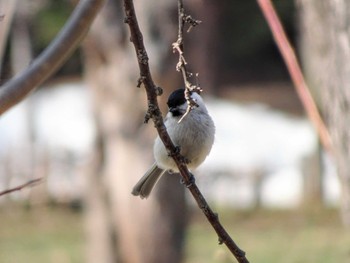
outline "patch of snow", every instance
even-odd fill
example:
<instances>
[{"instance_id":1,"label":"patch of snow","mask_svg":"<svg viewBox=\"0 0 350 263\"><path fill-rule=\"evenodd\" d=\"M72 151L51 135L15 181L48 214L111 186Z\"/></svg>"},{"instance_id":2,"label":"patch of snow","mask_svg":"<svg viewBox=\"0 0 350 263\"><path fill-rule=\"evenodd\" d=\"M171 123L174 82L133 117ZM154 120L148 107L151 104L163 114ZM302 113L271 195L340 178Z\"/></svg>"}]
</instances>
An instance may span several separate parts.
<instances>
[{"instance_id":1,"label":"patch of snow","mask_svg":"<svg viewBox=\"0 0 350 263\"><path fill-rule=\"evenodd\" d=\"M207 177L223 173L227 176L220 176L216 179L203 178L204 181L208 180L212 183L204 184L211 190L208 190L211 199L240 207L254 206L255 199L254 178L260 172L264 178L260 191L260 201L263 206L274 207L294 207L299 205L302 197L303 181L302 168L304 160L316 150L317 138L314 129L307 119L294 117L287 114L271 109L264 105L258 104L245 104L233 103L221 100L212 99L207 102L208 109L216 124L216 139L212 151L206 160L198 170L198 174L202 174ZM325 195L334 204L339 197L339 182L334 174L324 177L333 182L326 184ZM327 166L332 167L330 162Z\"/></svg>"},{"instance_id":2,"label":"patch of snow","mask_svg":"<svg viewBox=\"0 0 350 263\"><path fill-rule=\"evenodd\" d=\"M305 158L309 156L316 150L317 140L314 130L307 119L294 117L259 104L241 104L215 99L207 99L208 109L216 125L216 139L211 153L201 167L194 173L198 175L197 182L209 198L214 201L238 207L248 207L253 205L257 198L256 191L255 176L260 174L264 179L261 184L260 193L260 200L263 205L271 207L294 207L299 204L302 197L302 164ZM89 94L83 84L79 83L58 84L48 89L42 89L35 93L32 97L18 105L0 118L0 157L10 149L23 147L29 141L28 128L28 109L32 109L34 116L32 124L36 133L37 143L49 147L51 154L56 154L55 158L63 158L66 152L73 155L73 159L82 156L91 149L95 134L95 129L92 117ZM50 189L56 194L64 188L65 196L74 191L74 184L82 184L81 179L71 179L75 174L68 171L53 171L54 165L49 169L52 176L52 181L48 182ZM327 158L325 160L326 166L325 185L325 196L328 203L333 205L338 203L340 189L334 168Z\"/></svg>"}]
</instances>

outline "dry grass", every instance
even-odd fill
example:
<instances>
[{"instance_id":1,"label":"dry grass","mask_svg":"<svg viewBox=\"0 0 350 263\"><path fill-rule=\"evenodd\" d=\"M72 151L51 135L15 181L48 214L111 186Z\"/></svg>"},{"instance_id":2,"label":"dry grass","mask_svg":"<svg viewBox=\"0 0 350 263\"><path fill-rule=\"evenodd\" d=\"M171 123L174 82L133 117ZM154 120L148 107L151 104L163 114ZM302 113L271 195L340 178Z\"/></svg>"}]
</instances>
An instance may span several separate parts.
<instances>
[{"instance_id":1,"label":"dry grass","mask_svg":"<svg viewBox=\"0 0 350 263\"><path fill-rule=\"evenodd\" d=\"M350 262L350 233L343 229L339 221L337 212L333 210L321 210L312 212L272 211L265 211L246 213L232 213L224 212L222 216L222 223L227 226L228 230L241 248L247 252L247 257L251 262L266 263L329 263L333 262L342 263ZM189 233L189 242L187 250L188 258L186 262L191 263L222 262L220 263L234 262L233 258L224 247L217 245L217 239L215 235L207 225L201 221L194 224Z\"/></svg>"},{"instance_id":2,"label":"dry grass","mask_svg":"<svg viewBox=\"0 0 350 263\"><path fill-rule=\"evenodd\" d=\"M82 256L84 247L83 238L83 231L81 221L81 214L66 208L37 208L29 210L22 207L13 206L1 210L0 243L0 262L9 263L29 263L33 262L38 263L68 263L83 262Z\"/></svg>"},{"instance_id":3,"label":"dry grass","mask_svg":"<svg viewBox=\"0 0 350 263\"><path fill-rule=\"evenodd\" d=\"M350 234L341 226L336 210L320 210L311 212L299 211L261 211L239 212L223 209L218 211L222 222L239 246L246 251L250 262L263 263L345 263L350 262ZM66 208L37 208L30 210L12 207L5 209L1 209L0 244L0 262L13 263L51 263L67 263L84 262L84 237L81 213L75 212ZM186 252L186 263L217 263L236 262L227 251L225 247L218 245L217 237L201 214L193 216L189 231Z\"/></svg>"}]
</instances>

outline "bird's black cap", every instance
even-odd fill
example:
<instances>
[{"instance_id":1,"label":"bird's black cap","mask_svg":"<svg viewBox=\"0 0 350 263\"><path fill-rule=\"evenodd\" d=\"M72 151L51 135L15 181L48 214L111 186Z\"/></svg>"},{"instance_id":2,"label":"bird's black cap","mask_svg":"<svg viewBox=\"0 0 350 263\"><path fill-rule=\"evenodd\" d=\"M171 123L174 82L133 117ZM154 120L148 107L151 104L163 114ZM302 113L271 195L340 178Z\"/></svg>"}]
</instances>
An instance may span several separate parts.
<instances>
[{"instance_id":1,"label":"bird's black cap","mask_svg":"<svg viewBox=\"0 0 350 263\"><path fill-rule=\"evenodd\" d=\"M185 103L186 102L185 95L185 89L178 89L171 93L168 99L167 104L169 108L174 108Z\"/></svg>"}]
</instances>

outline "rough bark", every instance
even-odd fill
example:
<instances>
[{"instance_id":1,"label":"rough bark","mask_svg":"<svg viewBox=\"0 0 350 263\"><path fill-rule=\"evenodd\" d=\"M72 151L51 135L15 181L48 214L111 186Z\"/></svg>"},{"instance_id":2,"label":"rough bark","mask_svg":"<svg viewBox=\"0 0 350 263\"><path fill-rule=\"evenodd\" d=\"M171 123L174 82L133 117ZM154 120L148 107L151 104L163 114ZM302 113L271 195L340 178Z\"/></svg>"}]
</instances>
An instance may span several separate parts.
<instances>
[{"instance_id":1,"label":"rough bark","mask_svg":"<svg viewBox=\"0 0 350 263\"><path fill-rule=\"evenodd\" d=\"M309 82L315 95L318 99L319 103L327 122L331 134L334 150L334 158L342 188L341 193L341 215L343 222L346 226L350 226L350 131L349 127L350 121L350 32L349 28L350 10L350 2L346 0L333 1L331 0L299 0L300 22L300 28L302 55L305 70Z\"/></svg>"}]
</instances>

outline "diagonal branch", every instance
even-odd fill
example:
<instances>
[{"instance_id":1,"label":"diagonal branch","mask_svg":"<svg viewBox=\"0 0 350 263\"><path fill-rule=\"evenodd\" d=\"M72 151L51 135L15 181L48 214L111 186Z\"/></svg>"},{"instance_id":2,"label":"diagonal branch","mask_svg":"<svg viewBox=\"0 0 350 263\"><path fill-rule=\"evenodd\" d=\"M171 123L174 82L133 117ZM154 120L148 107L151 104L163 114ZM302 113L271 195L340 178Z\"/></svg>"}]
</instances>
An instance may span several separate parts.
<instances>
[{"instance_id":1,"label":"diagonal branch","mask_svg":"<svg viewBox=\"0 0 350 263\"><path fill-rule=\"evenodd\" d=\"M332 153L332 144L329 132L320 114L307 85L297 59L294 51L287 37L280 20L272 4L271 0L257 0L260 7L271 30L276 43L281 53L290 75L298 95L310 120L317 131L324 148L330 153Z\"/></svg>"},{"instance_id":2,"label":"diagonal branch","mask_svg":"<svg viewBox=\"0 0 350 263\"><path fill-rule=\"evenodd\" d=\"M24 71L0 87L0 115L22 100L32 91L49 77L66 61L69 56L77 47L87 32L91 24L105 1L106 0L80 0L73 13L61 31L51 43L38 58L36 58L30 66Z\"/></svg>"},{"instance_id":3,"label":"diagonal branch","mask_svg":"<svg viewBox=\"0 0 350 263\"><path fill-rule=\"evenodd\" d=\"M33 186L41 182L42 180L42 178L36 178L38 179L33 179L25 183L13 188L5 190L0 192L0 196L2 196L13 192L22 190L24 188L31 186Z\"/></svg>"},{"instance_id":4,"label":"diagonal branch","mask_svg":"<svg viewBox=\"0 0 350 263\"><path fill-rule=\"evenodd\" d=\"M214 213L207 203L194 181L191 179L192 177L186 165L186 162L172 142L166 130L163 120L161 112L158 105L157 96L159 94L159 90L154 83L150 71L148 61L148 56L143 41L143 37L138 24L132 0L124 0L125 18L125 22L129 25L131 37L131 41L133 43L138 61L140 76L137 85L138 87L142 82L147 93L148 105L147 119L152 118L160 138L171 156L174 160L182 177L184 183L189 190L196 201L199 207L205 215L212 226L218 235L220 244L225 244L236 258L238 262L245 263L249 263L245 256L245 252L238 247L221 224L216 213Z\"/></svg>"}]
</instances>

